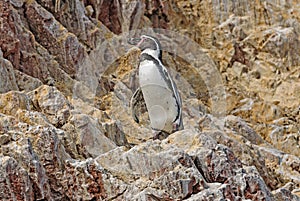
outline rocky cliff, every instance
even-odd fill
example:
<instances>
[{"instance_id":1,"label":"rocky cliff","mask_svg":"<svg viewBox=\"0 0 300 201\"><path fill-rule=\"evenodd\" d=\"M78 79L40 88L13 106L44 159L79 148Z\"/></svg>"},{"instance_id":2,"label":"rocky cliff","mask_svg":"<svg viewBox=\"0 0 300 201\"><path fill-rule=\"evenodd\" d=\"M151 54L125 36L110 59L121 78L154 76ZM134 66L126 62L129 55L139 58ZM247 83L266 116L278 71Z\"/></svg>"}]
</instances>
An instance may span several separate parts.
<instances>
[{"instance_id":1,"label":"rocky cliff","mask_svg":"<svg viewBox=\"0 0 300 201\"><path fill-rule=\"evenodd\" d=\"M296 0L286 1L212 0L208 1L160 0L114 0L110 1L80 0L1 0L0 6L0 200L181 200L233 200L300 201L300 3ZM183 100L183 113L185 129L174 133L161 140L152 140L147 113L143 113L143 120L139 125L132 120L129 107L129 100L137 86L136 68L138 63L139 50L126 44L128 37L137 35L146 33L157 36L163 45L163 59L177 84Z\"/></svg>"}]
</instances>

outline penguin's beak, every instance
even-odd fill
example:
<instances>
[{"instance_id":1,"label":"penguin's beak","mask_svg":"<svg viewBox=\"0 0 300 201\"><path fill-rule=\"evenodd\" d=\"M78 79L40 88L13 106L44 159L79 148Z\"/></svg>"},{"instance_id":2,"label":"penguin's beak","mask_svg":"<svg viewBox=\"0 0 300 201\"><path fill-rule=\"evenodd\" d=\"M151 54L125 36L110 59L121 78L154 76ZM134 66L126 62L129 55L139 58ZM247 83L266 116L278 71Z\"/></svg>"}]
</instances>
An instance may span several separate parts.
<instances>
[{"instance_id":1,"label":"penguin's beak","mask_svg":"<svg viewBox=\"0 0 300 201\"><path fill-rule=\"evenodd\" d=\"M141 38L129 38L128 41L129 44L134 45L139 47L140 45L143 41L143 39Z\"/></svg>"}]
</instances>

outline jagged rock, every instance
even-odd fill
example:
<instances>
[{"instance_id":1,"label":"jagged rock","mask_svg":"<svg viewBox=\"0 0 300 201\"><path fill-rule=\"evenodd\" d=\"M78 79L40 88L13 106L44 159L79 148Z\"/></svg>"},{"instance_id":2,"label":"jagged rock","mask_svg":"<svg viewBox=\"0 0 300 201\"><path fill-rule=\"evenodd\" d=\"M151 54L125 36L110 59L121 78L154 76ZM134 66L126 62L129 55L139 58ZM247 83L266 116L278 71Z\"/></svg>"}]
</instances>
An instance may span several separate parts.
<instances>
[{"instance_id":1,"label":"jagged rock","mask_svg":"<svg viewBox=\"0 0 300 201\"><path fill-rule=\"evenodd\" d=\"M77 1L65 1L67 2L59 1L55 1L51 2L43 0L38 2L45 8L52 13L56 20L62 25L70 32L77 36L79 40L83 42L89 49L94 49L100 43L107 39L111 34L108 28L101 23L96 22L91 18L95 17L94 9L88 4L85 8L84 1L75 0ZM90 15L86 13L91 11ZM91 8L86 10L86 7ZM78 30L82 30L79 33Z\"/></svg>"},{"instance_id":2,"label":"jagged rock","mask_svg":"<svg viewBox=\"0 0 300 201\"><path fill-rule=\"evenodd\" d=\"M4 114L14 116L17 112L19 110L30 110L30 101L29 97L25 94L17 91L11 91L9 92L4 94L0 94L0 112Z\"/></svg>"},{"instance_id":3,"label":"jagged rock","mask_svg":"<svg viewBox=\"0 0 300 201\"><path fill-rule=\"evenodd\" d=\"M291 192L294 190L295 186L292 182L287 183L285 186L284 186L272 192L274 195L274 196L277 200L290 201L298 201L300 200L299 196L293 195Z\"/></svg>"},{"instance_id":4,"label":"jagged rock","mask_svg":"<svg viewBox=\"0 0 300 201\"><path fill-rule=\"evenodd\" d=\"M52 126L50 121L48 120L47 116L42 113L35 111L22 110L18 110L15 114L16 119L21 122L23 122L29 125L34 125L39 126L37 125L50 127Z\"/></svg>"},{"instance_id":5,"label":"jagged rock","mask_svg":"<svg viewBox=\"0 0 300 201\"><path fill-rule=\"evenodd\" d=\"M21 5L30 4L30 0L26 3L22 2L12 1L11 5L9 1L0 1L2 25L0 31L2 36L1 38L0 45L4 58L10 61L13 65L15 69L32 77L39 79L41 82L46 83L50 80L55 80L55 85L67 95L73 87L73 81L68 74L65 73L60 67L55 58L51 56L48 51L35 40L34 33L32 33L28 25L28 21L26 18L25 10L21 8ZM26 87L21 85L21 89ZM22 82L22 80L18 80L17 82ZM27 86L33 89L33 86ZM35 82L31 84L35 86ZM34 17L30 17L31 20ZM19 6L14 7L15 5Z\"/></svg>"},{"instance_id":6,"label":"jagged rock","mask_svg":"<svg viewBox=\"0 0 300 201\"><path fill-rule=\"evenodd\" d=\"M44 85L40 87L33 91L28 93L29 96L33 104L32 105L32 109L42 113L46 115L48 119L54 126L59 127L63 126L67 121L70 115L71 104L70 106L70 104L63 94L60 92L54 87Z\"/></svg>"},{"instance_id":7,"label":"jagged rock","mask_svg":"<svg viewBox=\"0 0 300 201\"><path fill-rule=\"evenodd\" d=\"M201 133L193 132L190 130L185 130L187 131L177 133L169 137L168 140L171 144L174 144L184 150L188 150L188 154L193 158L196 166L205 178L209 183L216 182L223 183L229 178L235 175L236 170L242 167L241 163L234 155L231 150L226 147L219 144L212 138L206 133Z\"/></svg>"},{"instance_id":8,"label":"jagged rock","mask_svg":"<svg viewBox=\"0 0 300 201\"><path fill-rule=\"evenodd\" d=\"M174 144L187 150L189 154L194 158L195 165L208 182L212 183L217 182L222 183L228 186L219 186L215 189L216 185L213 185L211 190L207 190L195 195L196 197L192 199L198 199L203 200L206 196L216 200L223 198L233 199L233 197L240 198L254 198L255 196L259 196L260 192L256 195L250 195L253 194L252 189L243 189L236 191L241 186L248 186L247 182L255 182L250 185L258 185L264 195L262 197L266 199L272 200L269 190L266 187L263 180L255 167L246 171L242 169L242 164L235 155L231 150L224 146L221 146L213 139L211 137L215 138L215 136L208 133L203 133L199 134L186 131L184 132L179 132L172 135L168 138L171 144ZM249 174L255 172L254 178ZM248 178L242 180L240 178ZM249 195L245 194L249 193Z\"/></svg>"},{"instance_id":9,"label":"jagged rock","mask_svg":"<svg viewBox=\"0 0 300 201\"><path fill-rule=\"evenodd\" d=\"M102 127L104 131L104 135L110 139L118 146L128 146L128 144L125 133L124 133L122 128L120 122L112 121L106 121L108 122L101 123Z\"/></svg>"},{"instance_id":10,"label":"jagged rock","mask_svg":"<svg viewBox=\"0 0 300 201\"><path fill-rule=\"evenodd\" d=\"M75 35L68 32L68 30L62 27L60 23L56 21L52 14L48 12L40 5L34 1L33 2L26 4L26 9L25 13L28 17L29 23L30 28L35 35L37 41L47 49L57 60L62 67L64 71L71 75L74 75L78 69L80 64L86 56L85 50L82 44L78 40ZM44 25L48 24L48 26Z\"/></svg>"},{"instance_id":11,"label":"jagged rock","mask_svg":"<svg viewBox=\"0 0 300 201\"><path fill-rule=\"evenodd\" d=\"M8 131L13 129L14 125L17 124L17 120L13 117L8 115L3 115L5 114L0 113L0 128L1 134L8 132Z\"/></svg>"},{"instance_id":12,"label":"jagged rock","mask_svg":"<svg viewBox=\"0 0 300 201\"><path fill-rule=\"evenodd\" d=\"M195 192L199 191L205 187L206 183L194 164L191 158L180 149L170 147L167 149L160 145L159 141L148 141L127 151L123 148L119 148L100 156L96 159L99 164L110 171L114 175L119 175L125 182L130 182L133 187L140 189L136 192L140 192L148 186L157 190L153 195L159 197L167 197L177 199L182 199L189 196ZM136 194L129 189L122 195L128 199L134 199ZM149 181L145 183L142 181Z\"/></svg>"},{"instance_id":13,"label":"jagged rock","mask_svg":"<svg viewBox=\"0 0 300 201\"><path fill-rule=\"evenodd\" d=\"M252 167L245 169L240 169L235 177L231 177L224 185L218 184L210 185L211 187L210 189L206 189L202 191L197 194L193 195L187 200L191 201L196 200L221 200L225 199L234 200L266 200L270 201L274 199L273 198L269 190L266 188L262 178L259 175L256 169Z\"/></svg>"},{"instance_id":14,"label":"jagged rock","mask_svg":"<svg viewBox=\"0 0 300 201\"><path fill-rule=\"evenodd\" d=\"M94 199L99 200L106 199L110 199L122 192L125 185L120 181L109 174L107 174L103 168L94 160L90 158L83 161L78 161L74 160L66 161L66 170L62 178L64 182L63 184L66 191L67 198L74 200L79 197L86 200L90 200ZM118 185L121 189L116 189ZM75 193L72 189L77 189Z\"/></svg>"},{"instance_id":15,"label":"jagged rock","mask_svg":"<svg viewBox=\"0 0 300 201\"><path fill-rule=\"evenodd\" d=\"M15 70L14 73L16 78L16 82L18 86L20 91L24 90L24 91L28 92L33 90L37 88L43 84L39 79L35 78L32 77L19 71Z\"/></svg>"},{"instance_id":16,"label":"jagged rock","mask_svg":"<svg viewBox=\"0 0 300 201\"><path fill-rule=\"evenodd\" d=\"M281 180L292 181L296 183L297 185L300 181L299 180L300 176L299 171L299 166L300 162L299 157L293 156L295 155L286 154L275 149L269 148L259 147L258 149L260 153L265 159L266 166L267 166L274 175L281 175L283 171L284 172L290 172L287 174L283 174L280 178Z\"/></svg>"},{"instance_id":17,"label":"jagged rock","mask_svg":"<svg viewBox=\"0 0 300 201\"><path fill-rule=\"evenodd\" d=\"M141 19L144 13L143 8L145 7L143 3L138 1L127 2L122 0L118 0L113 2L99 1L85 1L85 7L89 6L93 8L93 12L90 17L91 19L95 19L100 21L115 34L119 34L123 32L127 32L131 30L139 27Z\"/></svg>"},{"instance_id":18,"label":"jagged rock","mask_svg":"<svg viewBox=\"0 0 300 201\"><path fill-rule=\"evenodd\" d=\"M0 168L1 170L1 178L6 178L6 180L2 180L0 185L1 199L6 200L33 200L34 194L33 188L30 184L31 182L28 173L23 167L19 165L19 162L12 157L6 156L2 156L0 160L1 164Z\"/></svg>"},{"instance_id":19,"label":"jagged rock","mask_svg":"<svg viewBox=\"0 0 300 201\"><path fill-rule=\"evenodd\" d=\"M108 138L102 132L99 124L98 121L97 121L86 115L78 114L74 114L71 118L69 123L74 126L74 130L66 131L70 132L74 132L75 131L77 135L76 137L76 141L74 143L82 145L86 150L89 153L85 155L89 155L95 157L99 155L115 148L116 146L113 141L112 141Z\"/></svg>"},{"instance_id":20,"label":"jagged rock","mask_svg":"<svg viewBox=\"0 0 300 201\"><path fill-rule=\"evenodd\" d=\"M240 135L241 135L248 140L253 144L260 144L264 142L262 138L249 126L240 118L232 115L226 117L226 123L225 123L227 128Z\"/></svg>"},{"instance_id":21,"label":"jagged rock","mask_svg":"<svg viewBox=\"0 0 300 201\"><path fill-rule=\"evenodd\" d=\"M222 144L228 146L242 163L250 166L254 165L264 180L270 188L275 189L277 185L280 185L280 182L276 176L266 167L267 161L262 155L262 153L256 149L253 148L254 145L249 142L246 138L241 136L242 135L237 135L230 130L226 129L226 127L222 127L220 124L225 122L219 121L215 118L209 115L205 115L200 121L200 126L201 130L204 130L206 134L213 138L217 143ZM208 127L213 128L213 130L207 129ZM269 146L268 144L260 146Z\"/></svg>"},{"instance_id":22,"label":"jagged rock","mask_svg":"<svg viewBox=\"0 0 300 201\"><path fill-rule=\"evenodd\" d=\"M70 101L72 104L74 108L72 111L73 114L77 114L77 113L81 114L85 114L90 116L94 118L99 124L99 128L104 135L111 140L118 146L128 146L128 144L127 139L120 122L109 118L108 117L106 113L88 104L80 99L71 99Z\"/></svg>"},{"instance_id":23,"label":"jagged rock","mask_svg":"<svg viewBox=\"0 0 300 201\"><path fill-rule=\"evenodd\" d=\"M53 128L44 128L40 126L31 126L19 123L15 131L9 133L13 136L16 135L11 142L2 146L1 151L4 156L11 159L5 164L1 163L1 167L5 169L4 174L11 174L11 178L1 183L1 191L8 188L9 197L13 197L22 195L24 199L26 196L28 200L33 200L35 196L38 199L46 198L50 199L60 187L60 185L57 181L58 177L60 177L61 170L59 170L62 166L62 162L68 158L68 156L65 152L58 139L58 135L61 135L61 131ZM18 167L13 173L12 169L5 166L13 166ZM18 179L14 181L15 175L19 175ZM17 190L14 186L19 186L23 186Z\"/></svg>"},{"instance_id":24,"label":"jagged rock","mask_svg":"<svg viewBox=\"0 0 300 201\"><path fill-rule=\"evenodd\" d=\"M131 116L131 112L129 106L129 102L132 95L133 94L129 88L122 82L117 82L114 88L114 92L111 95L111 103L110 110L107 111L111 112L108 114L114 119L116 119L121 122L123 130L126 133L128 142L133 144L137 144L148 139L152 137L152 132L148 124L145 123L145 125L136 123Z\"/></svg>"},{"instance_id":25,"label":"jagged rock","mask_svg":"<svg viewBox=\"0 0 300 201\"><path fill-rule=\"evenodd\" d=\"M9 61L3 58L3 54L1 50L0 48L0 51L0 89L0 93L4 93L13 90L18 90L17 80L14 73L13 68L13 67Z\"/></svg>"}]
</instances>

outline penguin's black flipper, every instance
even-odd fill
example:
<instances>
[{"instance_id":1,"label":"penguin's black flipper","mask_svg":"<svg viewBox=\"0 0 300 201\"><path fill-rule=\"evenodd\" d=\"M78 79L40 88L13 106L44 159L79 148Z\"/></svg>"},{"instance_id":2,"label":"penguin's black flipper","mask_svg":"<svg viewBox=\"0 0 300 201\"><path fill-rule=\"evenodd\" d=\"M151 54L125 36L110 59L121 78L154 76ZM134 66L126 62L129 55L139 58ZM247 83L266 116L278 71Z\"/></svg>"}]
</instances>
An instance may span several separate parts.
<instances>
[{"instance_id":1,"label":"penguin's black flipper","mask_svg":"<svg viewBox=\"0 0 300 201\"><path fill-rule=\"evenodd\" d=\"M139 87L132 96L130 102L131 113L133 118L135 122L139 123L140 119L139 121L139 114L141 109L140 106L141 108L141 103L145 101L144 100L141 88Z\"/></svg>"}]
</instances>

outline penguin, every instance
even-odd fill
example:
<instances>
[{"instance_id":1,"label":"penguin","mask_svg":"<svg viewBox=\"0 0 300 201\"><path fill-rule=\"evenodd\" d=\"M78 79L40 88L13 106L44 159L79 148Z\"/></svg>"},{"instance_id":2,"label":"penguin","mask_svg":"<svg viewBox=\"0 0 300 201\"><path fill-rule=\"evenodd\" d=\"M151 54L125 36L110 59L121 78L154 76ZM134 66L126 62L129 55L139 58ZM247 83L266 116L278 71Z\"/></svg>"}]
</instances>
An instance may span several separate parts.
<instances>
[{"instance_id":1,"label":"penguin","mask_svg":"<svg viewBox=\"0 0 300 201\"><path fill-rule=\"evenodd\" d=\"M138 103L142 100L141 96L143 96L150 121L150 125L154 135L153 139L157 139L161 135L165 136L179 130L183 130L182 111L182 101L176 85L168 72L167 68L162 64L162 50L161 45L158 39L149 35L141 35L140 38L132 38L128 40L129 44L137 46L141 51L139 64L138 68L139 86L132 97L130 103L133 119L139 124L139 119L137 113L137 108L140 103Z\"/></svg>"}]
</instances>

